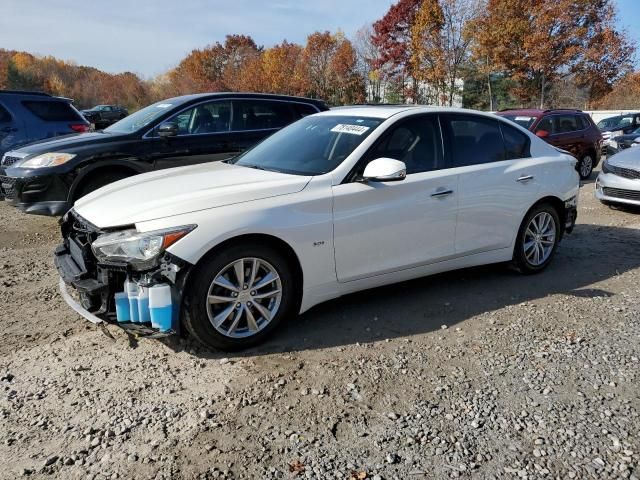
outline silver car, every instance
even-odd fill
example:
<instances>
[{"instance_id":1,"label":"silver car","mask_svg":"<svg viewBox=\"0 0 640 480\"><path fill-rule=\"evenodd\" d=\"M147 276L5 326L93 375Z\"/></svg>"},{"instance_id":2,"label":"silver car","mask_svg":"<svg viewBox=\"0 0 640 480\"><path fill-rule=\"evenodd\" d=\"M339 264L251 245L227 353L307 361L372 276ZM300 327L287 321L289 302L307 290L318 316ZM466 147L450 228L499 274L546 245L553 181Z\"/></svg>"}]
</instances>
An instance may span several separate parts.
<instances>
[{"instance_id":1,"label":"silver car","mask_svg":"<svg viewBox=\"0 0 640 480\"><path fill-rule=\"evenodd\" d=\"M606 204L623 204L640 206L640 144L624 150L608 158L603 162L602 171L599 175L596 181L595 194L600 201Z\"/></svg>"}]
</instances>

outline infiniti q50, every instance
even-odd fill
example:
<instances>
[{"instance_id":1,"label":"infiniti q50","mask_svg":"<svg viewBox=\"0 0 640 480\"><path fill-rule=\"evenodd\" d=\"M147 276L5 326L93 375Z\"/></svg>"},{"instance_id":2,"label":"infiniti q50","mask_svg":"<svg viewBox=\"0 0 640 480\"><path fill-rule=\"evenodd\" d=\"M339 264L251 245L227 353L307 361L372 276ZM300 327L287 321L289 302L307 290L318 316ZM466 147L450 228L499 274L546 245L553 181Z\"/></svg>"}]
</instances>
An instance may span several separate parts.
<instances>
[{"instance_id":1,"label":"infiniti q50","mask_svg":"<svg viewBox=\"0 0 640 480\"><path fill-rule=\"evenodd\" d=\"M364 106L336 109L303 118L233 160L147 173L106 186L79 200L62 221L63 242L56 251L56 261L67 301L85 317L115 322L115 296L127 281L151 288L159 282L170 286L176 311L173 331L185 330L208 346L230 350L246 348L264 339L283 321L322 302L348 293L449 270L507 261L524 274L540 272L552 261L561 238L574 228L579 180L573 157L554 148L521 127L495 116L462 109ZM69 284L76 288L77 301L67 292Z\"/></svg>"}]
</instances>

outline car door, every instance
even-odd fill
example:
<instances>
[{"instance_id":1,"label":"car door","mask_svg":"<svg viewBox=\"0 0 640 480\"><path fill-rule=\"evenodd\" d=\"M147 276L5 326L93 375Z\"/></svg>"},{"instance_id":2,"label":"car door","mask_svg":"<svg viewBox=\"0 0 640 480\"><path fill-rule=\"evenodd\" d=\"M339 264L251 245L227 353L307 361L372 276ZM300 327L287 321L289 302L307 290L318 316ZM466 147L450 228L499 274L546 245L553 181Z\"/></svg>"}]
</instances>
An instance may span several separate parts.
<instances>
[{"instance_id":1,"label":"car door","mask_svg":"<svg viewBox=\"0 0 640 480\"><path fill-rule=\"evenodd\" d=\"M23 144L27 137L27 133L25 127L24 122L18 119L10 113L8 109L0 103L0 159L4 153L10 150L15 146Z\"/></svg>"},{"instance_id":2,"label":"car door","mask_svg":"<svg viewBox=\"0 0 640 480\"><path fill-rule=\"evenodd\" d=\"M176 136L160 138L157 134L157 126L152 133L152 142L149 146L149 154L154 160L154 168L159 169L223 160L233 156L237 149L232 143L230 137L231 115L231 102L227 100L216 100L199 104L185 109L170 118L163 123L171 122L177 124L178 132Z\"/></svg>"},{"instance_id":3,"label":"car door","mask_svg":"<svg viewBox=\"0 0 640 480\"><path fill-rule=\"evenodd\" d=\"M442 141L436 114L414 116L395 123L363 157L349 177L342 183L333 187L334 243L337 278L341 283L436 262L453 256L458 199L458 175L443 167ZM392 158L405 162L407 173L405 180L390 182L364 182L359 179L367 163L377 158Z\"/></svg>"},{"instance_id":4,"label":"car door","mask_svg":"<svg viewBox=\"0 0 640 480\"><path fill-rule=\"evenodd\" d=\"M467 255L510 247L517 232L524 213L535 201L540 190L538 161L530 156L528 136L506 123L483 116L468 114L443 114L441 118L446 151L450 162L459 176L459 202L455 242L456 255Z\"/></svg>"},{"instance_id":5,"label":"car door","mask_svg":"<svg viewBox=\"0 0 640 480\"><path fill-rule=\"evenodd\" d=\"M230 145L236 153L240 153L253 146L280 129L294 121L294 115L289 102L263 99L233 99L233 111L232 134Z\"/></svg>"}]
</instances>

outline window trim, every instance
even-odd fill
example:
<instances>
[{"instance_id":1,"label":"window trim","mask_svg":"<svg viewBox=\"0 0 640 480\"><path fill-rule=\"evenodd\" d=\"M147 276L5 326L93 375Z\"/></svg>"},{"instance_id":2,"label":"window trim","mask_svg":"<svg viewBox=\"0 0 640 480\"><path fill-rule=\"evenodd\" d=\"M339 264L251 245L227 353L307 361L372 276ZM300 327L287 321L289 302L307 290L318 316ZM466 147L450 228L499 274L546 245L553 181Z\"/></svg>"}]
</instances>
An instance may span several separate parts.
<instances>
[{"instance_id":1,"label":"window trim","mask_svg":"<svg viewBox=\"0 0 640 480\"><path fill-rule=\"evenodd\" d=\"M317 106L311 103L278 99L269 99L246 97L231 97L229 98L222 98L202 100L203 101L188 105L165 119L158 121L142 135L141 139L154 139L161 138L156 135L152 135L156 128L163 123L185 111L205 103L210 103L216 101L228 101L233 102L233 100L262 100L285 103L289 104L296 103L310 106L316 110L316 114L322 112ZM255 130L231 130L223 132L217 132L194 134L181 135L179 138L189 137L203 135L215 135L235 133L260 132L269 131L276 131L286 127L280 127L278 128L274 128ZM233 118L233 104L231 110L230 124L232 124ZM300 120L295 118L290 124L298 120Z\"/></svg>"}]
</instances>

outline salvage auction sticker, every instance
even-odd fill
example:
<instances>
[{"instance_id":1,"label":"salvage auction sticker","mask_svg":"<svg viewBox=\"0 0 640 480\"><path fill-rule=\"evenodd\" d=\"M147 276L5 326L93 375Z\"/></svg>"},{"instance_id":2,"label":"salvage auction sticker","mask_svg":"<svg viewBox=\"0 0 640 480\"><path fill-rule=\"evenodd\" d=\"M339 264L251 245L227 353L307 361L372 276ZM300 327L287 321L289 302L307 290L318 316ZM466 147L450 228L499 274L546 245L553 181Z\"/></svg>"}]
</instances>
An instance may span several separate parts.
<instances>
[{"instance_id":1,"label":"salvage auction sticker","mask_svg":"<svg viewBox=\"0 0 640 480\"><path fill-rule=\"evenodd\" d=\"M359 125L339 124L331 129L331 132L341 133L345 133L357 135L361 135L368 131L370 127Z\"/></svg>"}]
</instances>

